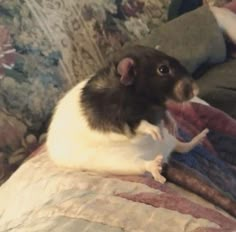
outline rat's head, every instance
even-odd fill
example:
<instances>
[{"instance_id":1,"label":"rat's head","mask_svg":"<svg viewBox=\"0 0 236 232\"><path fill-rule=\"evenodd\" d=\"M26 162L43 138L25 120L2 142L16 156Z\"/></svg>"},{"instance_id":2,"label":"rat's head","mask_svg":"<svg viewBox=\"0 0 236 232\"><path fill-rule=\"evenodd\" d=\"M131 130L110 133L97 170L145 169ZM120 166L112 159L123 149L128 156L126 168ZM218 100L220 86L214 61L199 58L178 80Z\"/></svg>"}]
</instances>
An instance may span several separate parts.
<instances>
[{"instance_id":1,"label":"rat's head","mask_svg":"<svg viewBox=\"0 0 236 232\"><path fill-rule=\"evenodd\" d=\"M193 97L197 95L198 91L197 85L195 84L187 70L175 59L155 49L147 47L141 46L135 46L129 48L125 50L124 54L122 54L116 63L116 67L117 73L120 79L120 83L128 88L129 87L135 90L137 94L141 94L146 96L153 100L164 101L171 99L180 102L188 101Z\"/></svg>"}]
</instances>

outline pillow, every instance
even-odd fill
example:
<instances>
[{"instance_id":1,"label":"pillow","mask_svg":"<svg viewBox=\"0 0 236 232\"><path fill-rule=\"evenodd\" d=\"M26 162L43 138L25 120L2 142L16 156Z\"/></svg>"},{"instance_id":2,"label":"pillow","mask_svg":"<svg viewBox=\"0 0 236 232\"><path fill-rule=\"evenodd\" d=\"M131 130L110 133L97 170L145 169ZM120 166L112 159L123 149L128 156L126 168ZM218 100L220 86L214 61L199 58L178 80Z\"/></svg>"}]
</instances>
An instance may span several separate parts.
<instances>
[{"instance_id":1,"label":"pillow","mask_svg":"<svg viewBox=\"0 0 236 232\"><path fill-rule=\"evenodd\" d=\"M204 6L185 14L159 27L154 30L144 39L137 42L145 45L155 47L160 50L171 56L175 57L177 59L187 68L189 72L194 73L201 65L205 65L216 64L225 61L226 57L226 47L223 35L219 28L213 15L208 7Z\"/></svg>"},{"instance_id":2,"label":"pillow","mask_svg":"<svg viewBox=\"0 0 236 232\"><path fill-rule=\"evenodd\" d=\"M236 119L236 80L235 76L236 68L236 60L229 60L223 64L218 65L213 67L201 76L202 77L198 80L198 84L200 88L200 94L199 96L215 107L220 109L227 113L232 117Z\"/></svg>"}]
</instances>

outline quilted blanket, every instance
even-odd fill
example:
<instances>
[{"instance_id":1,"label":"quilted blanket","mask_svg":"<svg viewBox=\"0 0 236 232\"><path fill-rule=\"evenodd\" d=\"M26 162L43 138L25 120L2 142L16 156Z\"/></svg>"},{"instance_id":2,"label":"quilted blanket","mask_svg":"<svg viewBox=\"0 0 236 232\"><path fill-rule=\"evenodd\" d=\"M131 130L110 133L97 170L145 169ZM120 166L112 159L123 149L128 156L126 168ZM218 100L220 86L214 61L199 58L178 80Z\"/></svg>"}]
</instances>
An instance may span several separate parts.
<instances>
[{"instance_id":1,"label":"quilted blanket","mask_svg":"<svg viewBox=\"0 0 236 232\"><path fill-rule=\"evenodd\" d=\"M90 231L103 232L107 231L111 232L132 231L136 232L140 231L166 231L170 232L183 231L205 231L209 232L216 231L222 232L227 231L235 231L236 225L236 221L216 209L211 205L195 197L189 196L184 197L182 193L169 185L161 185L154 181L148 177L115 177L101 176L93 173L79 172L57 168L49 161L44 146L37 151L38 155L27 162L11 177L9 181L2 186L0 193L0 214L1 218L0 227L0 231L28 232L39 231Z\"/></svg>"},{"instance_id":2,"label":"quilted blanket","mask_svg":"<svg viewBox=\"0 0 236 232\"><path fill-rule=\"evenodd\" d=\"M32 154L31 158L22 165L0 189L0 232L11 231L17 232L50 231L72 231L117 232L126 231L139 232L143 231L174 232L190 231L199 232L225 232L236 231L236 220L230 214L236 216L236 174L235 163L236 121L221 111L208 105L197 102L193 102L184 105L170 104L169 109L177 121L179 129L178 134L182 140L188 140L199 131L206 127L210 128L210 133L206 141L187 154L183 155L173 154L169 163L165 168L164 173L170 182L162 185L155 181L149 176L107 176L94 173L84 172L56 167L49 159L46 148L42 146ZM217 205L224 209L220 209Z\"/></svg>"}]
</instances>

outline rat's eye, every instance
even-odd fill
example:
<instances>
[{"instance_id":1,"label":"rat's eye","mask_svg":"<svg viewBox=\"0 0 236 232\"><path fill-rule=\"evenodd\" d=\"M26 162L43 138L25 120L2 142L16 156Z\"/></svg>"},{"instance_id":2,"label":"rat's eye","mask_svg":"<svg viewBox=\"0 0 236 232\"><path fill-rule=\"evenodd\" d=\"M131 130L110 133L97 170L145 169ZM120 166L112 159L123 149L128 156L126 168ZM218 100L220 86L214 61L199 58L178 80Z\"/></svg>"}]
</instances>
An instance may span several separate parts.
<instances>
[{"instance_id":1,"label":"rat's eye","mask_svg":"<svg viewBox=\"0 0 236 232\"><path fill-rule=\"evenodd\" d=\"M160 75L162 75L169 74L170 70L168 66L166 65L161 65L160 68L159 66L157 70Z\"/></svg>"}]
</instances>

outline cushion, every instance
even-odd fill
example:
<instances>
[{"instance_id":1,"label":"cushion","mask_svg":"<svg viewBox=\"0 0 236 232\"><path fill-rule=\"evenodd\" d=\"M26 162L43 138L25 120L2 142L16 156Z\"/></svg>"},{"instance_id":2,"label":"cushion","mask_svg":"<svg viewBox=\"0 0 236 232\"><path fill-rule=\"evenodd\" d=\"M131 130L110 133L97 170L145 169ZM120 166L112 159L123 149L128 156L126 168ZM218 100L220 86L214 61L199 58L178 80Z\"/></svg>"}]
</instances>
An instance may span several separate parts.
<instances>
[{"instance_id":1,"label":"cushion","mask_svg":"<svg viewBox=\"0 0 236 232\"><path fill-rule=\"evenodd\" d=\"M198 81L198 84L200 88L200 96L212 105L226 112L234 118L236 118L236 80L235 76L236 70L236 60L229 60L222 64L212 67L205 73L201 77Z\"/></svg>"},{"instance_id":2,"label":"cushion","mask_svg":"<svg viewBox=\"0 0 236 232\"><path fill-rule=\"evenodd\" d=\"M213 15L207 6L204 6L185 14L159 27L154 30L147 36L145 38L137 42L145 45L155 47L160 50L177 59L187 68L189 72L193 73L202 65L216 64L225 61L226 57L226 47L223 35L219 28Z\"/></svg>"}]
</instances>

